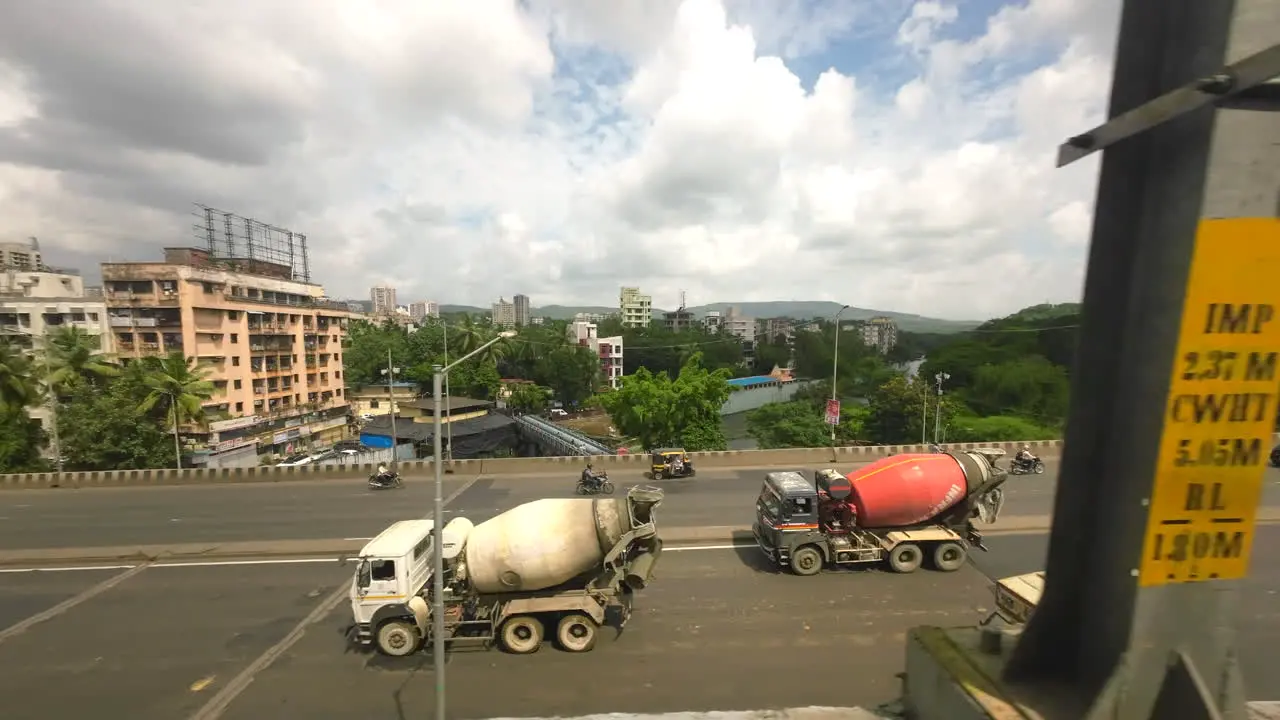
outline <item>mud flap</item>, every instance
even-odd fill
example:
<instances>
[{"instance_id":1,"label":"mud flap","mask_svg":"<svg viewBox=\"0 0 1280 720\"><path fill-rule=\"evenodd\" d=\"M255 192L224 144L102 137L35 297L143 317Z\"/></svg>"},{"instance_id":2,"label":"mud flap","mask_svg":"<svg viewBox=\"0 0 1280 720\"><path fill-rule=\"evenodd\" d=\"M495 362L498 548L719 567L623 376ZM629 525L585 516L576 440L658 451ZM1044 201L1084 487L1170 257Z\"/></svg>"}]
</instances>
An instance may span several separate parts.
<instances>
[{"instance_id":1,"label":"mud flap","mask_svg":"<svg viewBox=\"0 0 1280 720\"><path fill-rule=\"evenodd\" d=\"M428 637L430 628L430 609L425 599L420 596L415 596L406 604L412 613L421 637L425 638Z\"/></svg>"}]
</instances>

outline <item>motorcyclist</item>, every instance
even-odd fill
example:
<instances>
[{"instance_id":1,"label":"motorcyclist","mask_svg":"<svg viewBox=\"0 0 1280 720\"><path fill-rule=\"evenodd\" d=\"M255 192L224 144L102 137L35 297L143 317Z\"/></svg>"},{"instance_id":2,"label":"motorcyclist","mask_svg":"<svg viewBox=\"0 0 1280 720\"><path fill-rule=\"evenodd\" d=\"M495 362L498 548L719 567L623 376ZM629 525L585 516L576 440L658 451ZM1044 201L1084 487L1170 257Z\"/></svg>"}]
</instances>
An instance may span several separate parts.
<instances>
[{"instance_id":1,"label":"motorcyclist","mask_svg":"<svg viewBox=\"0 0 1280 720\"><path fill-rule=\"evenodd\" d=\"M385 463L380 463L377 468L376 474L374 478L375 482L381 485L385 485L390 484L394 476L392 471L387 467Z\"/></svg>"},{"instance_id":2,"label":"motorcyclist","mask_svg":"<svg viewBox=\"0 0 1280 720\"><path fill-rule=\"evenodd\" d=\"M585 486L595 489L599 488L601 477L595 472L591 463L588 463L582 472L581 481Z\"/></svg>"},{"instance_id":3,"label":"motorcyclist","mask_svg":"<svg viewBox=\"0 0 1280 720\"><path fill-rule=\"evenodd\" d=\"M1030 451L1029 445L1024 444L1017 454L1015 456L1015 462L1021 466L1031 465L1037 458Z\"/></svg>"}]
</instances>

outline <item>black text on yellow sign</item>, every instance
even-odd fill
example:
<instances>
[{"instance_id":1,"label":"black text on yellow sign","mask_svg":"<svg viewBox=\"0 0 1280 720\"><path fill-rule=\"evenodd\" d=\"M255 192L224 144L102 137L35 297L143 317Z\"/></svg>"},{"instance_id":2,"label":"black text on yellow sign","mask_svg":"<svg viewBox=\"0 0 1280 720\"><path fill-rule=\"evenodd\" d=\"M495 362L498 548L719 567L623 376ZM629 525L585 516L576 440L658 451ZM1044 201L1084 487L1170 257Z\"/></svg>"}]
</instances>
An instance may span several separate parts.
<instances>
[{"instance_id":1,"label":"black text on yellow sign","mask_svg":"<svg viewBox=\"0 0 1280 720\"><path fill-rule=\"evenodd\" d=\"M1247 573L1259 500L1275 422L1280 383L1276 367L1280 358L1280 221L1272 218L1244 218L1204 221L1199 228L1186 294L1176 360L1172 372L1139 579L1142 586L1244 577Z\"/></svg>"}]
</instances>

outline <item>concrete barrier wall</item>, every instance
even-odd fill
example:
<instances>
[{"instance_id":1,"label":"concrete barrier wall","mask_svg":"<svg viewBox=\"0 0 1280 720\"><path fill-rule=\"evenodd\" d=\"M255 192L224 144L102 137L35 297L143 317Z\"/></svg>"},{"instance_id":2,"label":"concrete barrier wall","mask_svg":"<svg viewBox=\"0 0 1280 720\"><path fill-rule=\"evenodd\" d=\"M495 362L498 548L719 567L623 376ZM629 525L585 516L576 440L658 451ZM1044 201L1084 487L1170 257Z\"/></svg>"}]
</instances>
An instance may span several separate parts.
<instances>
[{"instance_id":1,"label":"concrete barrier wall","mask_svg":"<svg viewBox=\"0 0 1280 720\"><path fill-rule=\"evenodd\" d=\"M374 464L350 464L337 466L270 467L174 470L170 469L0 475L0 489L74 488L282 482L331 479L365 479L376 469ZM797 448L689 453L697 469L761 468L802 468L870 462L891 455L928 451L928 446L903 445L824 448ZM598 469L641 472L649 467L650 457L643 454L590 457L551 457L456 460L445 465L446 471L465 476L539 474L576 474L588 459ZM1042 457L1060 454L1062 440L992 443L956 443L944 445L947 450L967 450L987 447L1003 449L1011 455L1024 443ZM401 461L397 467L403 475L412 478L432 475L434 470L432 461ZM1279 433L1272 442L1280 442Z\"/></svg>"}]
</instances>

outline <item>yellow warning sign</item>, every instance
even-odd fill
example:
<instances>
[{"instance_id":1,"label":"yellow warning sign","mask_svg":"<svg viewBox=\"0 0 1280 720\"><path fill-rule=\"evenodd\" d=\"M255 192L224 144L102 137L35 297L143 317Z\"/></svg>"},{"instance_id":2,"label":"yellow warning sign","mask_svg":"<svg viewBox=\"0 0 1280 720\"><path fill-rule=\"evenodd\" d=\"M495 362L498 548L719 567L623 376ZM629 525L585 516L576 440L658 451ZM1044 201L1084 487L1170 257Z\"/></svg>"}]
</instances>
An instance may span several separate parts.
<instances>
[{"instance_id":1,"label":"yellow warning sign","mask_svg":"<svg viewBox=\"0 0 1280 720\"><path fill-rule=\"evenodd\" d=\"M1280 356L1280 220L1265 218L1205 220L1199 228L1188 282L1177 353L1171 377L1139 580L1142 587L1246 576L1264 475L1276 421L1280 378L1276 377Z\"/></svg>"}]
</instances>

